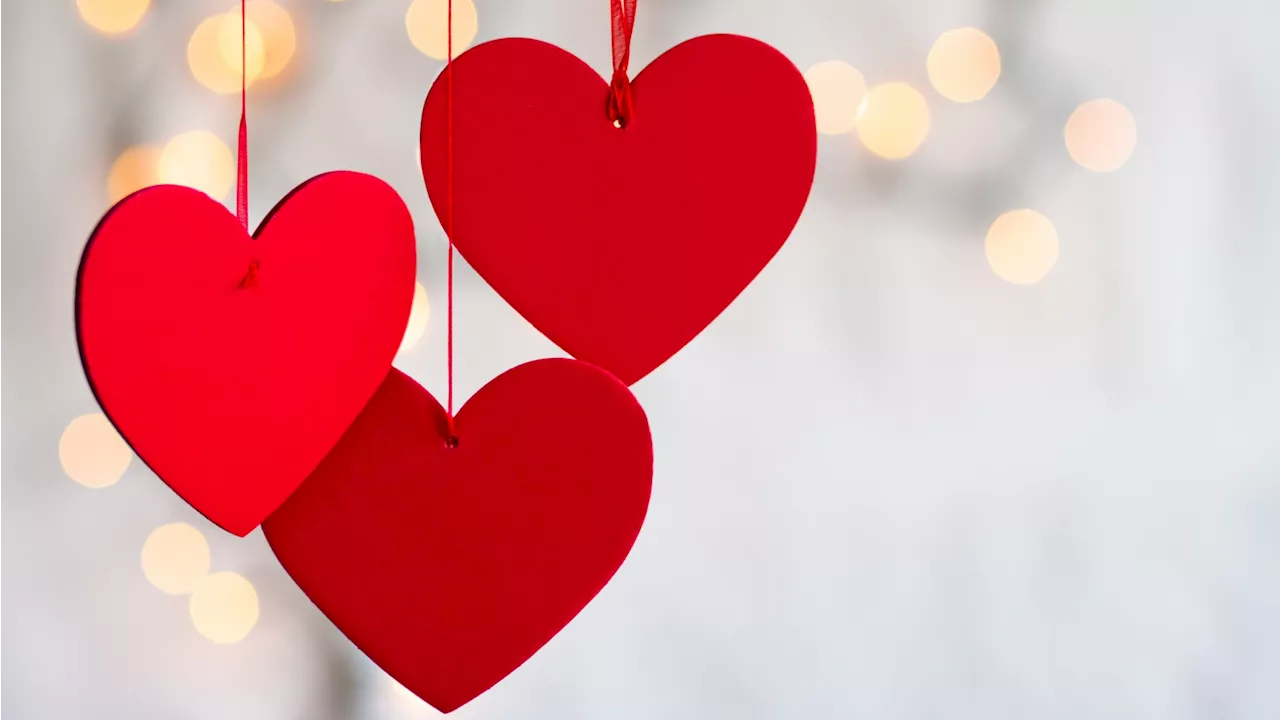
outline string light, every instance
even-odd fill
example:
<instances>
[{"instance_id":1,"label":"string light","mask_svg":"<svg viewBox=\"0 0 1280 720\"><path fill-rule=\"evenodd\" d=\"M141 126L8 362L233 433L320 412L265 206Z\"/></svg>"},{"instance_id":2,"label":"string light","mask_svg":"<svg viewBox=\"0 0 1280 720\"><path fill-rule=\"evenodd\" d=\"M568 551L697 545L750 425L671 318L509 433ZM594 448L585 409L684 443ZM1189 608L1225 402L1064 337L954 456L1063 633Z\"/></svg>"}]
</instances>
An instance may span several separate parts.
<instances>
[{"instance_id":1,"label":"string light","mask_svg":"<svg viewBox=\"0 0 1280 720\"><path fill-rule=\"evenodd\" d=\"M235 182L235 159L229 147L216 136L206 131L193 131L178 135L167 144L161 154L157 168L159 179L165 183L183 185L203 191L219 202L225 200Z\"/></svg>"},{"instance_id":2,"label":"string light","mask_svg":"<svg viewBox=\"0 0 1280 720\"><path fill-rule=\"evenodd\" d=\"M126 33L136 27L145 15L149 7L150 0L76 0L77 9L84 22L94 29L104 34L115 35Z\"/></svg>"},{"instance_id":3,"label":"string light","mask_svg":"<svg viewBox=\"0 0 1280 720\"><path fill-rule=\"evenodd\" d=\"M241 54L240 43L241 31L238 7L234 12L222 13L208 17L199 24L188 42L187 51L188 63L193 75L201 84L218 93L229 94L239 93L241 88ZM265 63L263 38L260 30L250 17L246 22L244 30L244 42L245 65L248 71L245 77L245 86L252 86L261 73Z\"/></svg>"},{"instance_id":4,"label":"string light","mask_svg":"<svg viewBox=\"0 0 1280 720\"><path fill-rule=\"evenodd\" d=\"M256 624L259 616L259 605L256 591L251 583L241 575L231 572L219 572L207 576L196 585L189 602L189 614L195 627L200 634L213 642L221 644L235 643L245 638Z\"/></svg>"},{"instance_id":5,"label":"string light","mask_svg":"<svg viewBox=\"0 0 1280 720\"><path fill-rule=\"evenodd\" d=\"M187 523L177 522L160 526L151 532L144 543L141 553L141 561L144 575L151 584L165 593L177 595L192 592L208 573L211 561L209 545L202 532Z\"/></svg>"},{"instance_id":6,"label":"string light","mask_svg":"<svg viewBox=\"0 0 1280 720\"><path fill-rule=\"evenodd\" d=\"M1074 161L1087 169L1097 172L1110 172L1118 169L1126 163L1136 147L1136 123L1131 113L1125 106L1113 100L1104 98L1089 101L1082 104L1072 113L1065 126L1064 135L1068 152Z\"/></svg>"},{"instance_id":7,"label":"string light","mask_svg":"<svg viewBox=\"0 0 1280 720\"><path fill-rule=\"evenodd\" d=\"M412 43L421 52L433 58L444 60L448 54L448 0L413 0L406 14L406 27ZM453 53L455 57L467 48L476 36L478 24L476 8L472 0L453 0Z\"/></svg>"},{"instance_id":8,"label":"string light","mask_svg":"<svg viewBox=\"0 0 1280 720\"><path fill-rule=\"evenodd\" d=\"M847 63L838 60L817 63L803 73L813 99L818 131L824 134L844 134L853 130L862 109L867 90L863 74Z\"/></svg>"},{"instance_id":9,"label":"string light","mask_svg":"<svg viewBox=\"0 0 1280 720\"><path fill-rule=\"evenodd\" d=\"M956 102L967 103L979 100L986 96L996 83L1001 73L1001 61L997 45L987 34L975 28L965 27L944 32L933 45L927 57L927 71L932 85L943 97Z\"/></svg>"},{"instance_id":10,"label":"string light","mask_svg":"<svg viewBox=\"0 0 1280 720\"><path fill-rule=\"evenodd\" d=\"M889 83L872 87L866 95L865 106L855 126L863 145L873 153L887 159L901 159L912 155L924 141L930 129L930 117L927 103L919 91L906 83Z\"/></svg>"},{"instance_id":11,"label":"string light","mask_svg":"<svg viewBox=\"0 0 1280 720\"><path fill-rule=\"evenodd\" d=\"M113 205L125 197L139 190L159 183L158 164L161 153L159 148L148 146L135 146L127 149L115 160L109 172L106 185L109 204Z\"/></svg>"},{"instance_id":12,"label":"string light","mask_svg":"<svg viewBox=\"0 0 1280 720\"><path fill-rule=\"evenodd\" d=\"M992 223L985 240L985 251L989 265L998 276L1013 284L1026 285L1037 283L1046 276L1056 263L1059 255L1059 242L1057 233L1051 222L1043 215L1031 209L1021 209L1004 213Z\"/></svg>"},{"instance_id":13,"label":"string light","mask_svg":"<svg viewBox=\"0 0 1280 720\"><path fill-rule=\"evenodd\" d=\"M62 434L59 443L59 459L65 473L74 481L88 488L101 488L113 485L122 477L132 459L132 451L103 414L93 413L79 416L72 420Z\"/></svg>"},{"instance_id":14,"label":"string light","mask_svg":"<svg viewBox=\"0 0 1280 720\"><path fill-rule=\"evenodd\" d=\"M402 342L397 352L397 358L414 348L421 340L425 333L428 323L430 311L428 296L424 286L419 282L415 282L415 286L410 315Z\"/></svg>"}]
</instances>

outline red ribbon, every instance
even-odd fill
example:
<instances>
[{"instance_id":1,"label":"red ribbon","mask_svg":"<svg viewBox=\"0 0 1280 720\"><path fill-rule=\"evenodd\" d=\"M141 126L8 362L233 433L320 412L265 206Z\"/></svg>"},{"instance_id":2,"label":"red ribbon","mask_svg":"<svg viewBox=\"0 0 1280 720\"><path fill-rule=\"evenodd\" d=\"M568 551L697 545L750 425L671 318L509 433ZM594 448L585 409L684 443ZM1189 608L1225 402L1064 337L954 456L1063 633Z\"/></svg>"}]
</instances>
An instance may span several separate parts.
<instances>
[{"instance_id":1,"label":"red ribbon","mask_svg":"<svg viewBox=\"0 0 1280 720\"><path fill-rule=\"evenodd\" d=\"M608 104L609 117L618 127L625 127L632 115L633 107L631 87L627 72L630 56L630 48L637 0L611 0L612 53L613 73Z\"/></svg>"},{"instance_id":2,"label":"red ribbon","mask_svg":"<svg viewBox=\"0 0 1280 720\"><path fill-rule=\"evenodd\" d=\"M447 376L448 380L447 399L448 437L445 444L451 448L457 446L454 412L454 390L453 347L454 333L453 312L454 290L454 221L454 103L452 58L453 60L453 35L452 30L453 0L447 0L447 45L446 49L447 99L447 222L446 233L448 240L447 279Z\"/></svg>"},{"instance_id":3,"label":"red ribbon","mask_svg":"<svg viewBox=\"0 0 1280 720\"><path fill-rule=\"evenodd\" d=\"M248 207L248 167L246 103L247 95L246 90L247 86L246 75L247 70L246 57L246 0L241 0L242 57L241 76L241 113L238 138L237 159L237 183L236 198L237 216L245 230L249 232Z\"/></svg>"}]
</instances>

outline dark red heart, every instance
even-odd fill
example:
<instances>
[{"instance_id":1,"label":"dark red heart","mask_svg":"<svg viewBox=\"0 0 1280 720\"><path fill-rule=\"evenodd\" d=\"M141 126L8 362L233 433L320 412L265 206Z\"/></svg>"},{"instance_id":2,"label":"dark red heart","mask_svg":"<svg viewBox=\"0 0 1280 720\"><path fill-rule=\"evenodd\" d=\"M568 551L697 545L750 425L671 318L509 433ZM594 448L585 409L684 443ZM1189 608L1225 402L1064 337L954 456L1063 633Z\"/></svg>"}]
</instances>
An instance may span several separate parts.
<instances>
[{"instance_id":1,"label":"dark red heart","mask_svg":"<svg viewBox=\"0 0 1280 720\"><path fill-rule=\"evenodd\" d=\"M568 623L607 583L629 552L645 517L651 488L652 445L645 413L624 385L599 368L570 359L546 359L520 365L493 380L468 401L456 417L456 447L447 447L447 416L435 399L408 377L394 370L344 437L301 488L263 524L267 541L294 581L349 639L402 685L446 713L470 701L517 668Z\"/></svg>"},{"instance_id":2,"label":"dark red heart","mask_svg":"<svg viewBox=\"0 0 1280 720\"><path fill-rule=\"evenodd\" d=\"M181 497L217 525L240 536L249 533L297 487L332 448L385 378L406 326L414 289L416 250L411 216L395 191L378 179L348 171L320 175L295 189L272 210L253 239L224 207L197 190L174 186L156 186L126 197L102 219L83 253L77 287L77 335L86 376L105 413L142 460Z\"/></svg>"},{"instance_id":3,"label":"dark red heart","mask_svg":"<svg viewBox=\"0 0 1280 720\"><path fill-rule=\"evenodd\" d=\"M420 144L424 176L433 206L444 227L449 228L449 127L453 136L453 236L460 253L495 290L540 331L574 357L600 365L630 384L645 376L700 333L747 286L786 241L804 206L815 174L816 132L812 100L802 75L784 55L759 41L734 35L710 35L686 41L656 59L632 82L634 113L624 129L615 128L606 111L610 85L582 61L553 45L529 39L502 39L481 44L459 56L453 64L453 121L448 118L449 72L438 77L424 106Z\"/></svg>"}]
</instances>

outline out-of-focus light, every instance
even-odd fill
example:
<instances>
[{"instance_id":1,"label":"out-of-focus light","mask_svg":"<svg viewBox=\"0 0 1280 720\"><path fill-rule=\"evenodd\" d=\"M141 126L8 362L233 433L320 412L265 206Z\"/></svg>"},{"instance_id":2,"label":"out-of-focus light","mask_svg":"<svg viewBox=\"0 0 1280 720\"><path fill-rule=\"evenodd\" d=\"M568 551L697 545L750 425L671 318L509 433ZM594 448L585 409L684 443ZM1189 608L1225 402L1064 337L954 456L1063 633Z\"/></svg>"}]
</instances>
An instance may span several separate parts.
<instances>
[{"instance_id":1,"label":"out-of-focus light","mask_svg":"<svg viewBox=\"0 0 1280 720\"><path fill-rule=\"evenodd\" d=\"M396 701L411 706L421 705L423 702L420 698L389 674L385 676L385 686L389 695Z\"/></svg>"},{"instance_id":2,"label":"out-of-focus light","mask_svg":"<svg viewBox=\"0 0 1280 720\"><path fill-rule=\"evenodd\" d=\"M259 81L280 75L295 53L297 38L294 24L289 12L272 0L249 0L246 7L248 25L252 25L260 34L263 56L261 69L254 77ZM233 39L233 48L238 54L239 10L238 5L230 13L236 28L237 39ZM246 38L246 50L251 53L253 49L252 41ZM231 67L239 68L238 55ZM254 62L250 59L248 63L252 72Z\"/></svg>"},{"instance_id":3,"label":"out-of-focus light","mask_svg":"<svg viewBox=\"0 0 1280 720\"><path fill-rule=\"evenodd\" d=\"M158 175L162 183L183 185L203 191L219 202L224 202L235 181L235 159L230 149L218 137L207 131L194 131L177 135L165 146L158 163Z\"/></svg>"},{"instance_id":4,"label":"out-of-focus light","mask_svg":"<svg viewBox=\"0 0 1280 720\"><path fill-rule=\"evenodd\" d=\"M90 488L100 488L114 485L125 472L132 458L132 451L103 414L92 413L76 417L65 429L59 441L59 459L66 474L77 483Z\"/></svg>"},{"instance_id":5,"label":"out-of-focus light","mask_svg":"<svg viewBox=\"0 0 1280 720\"><path fill-rule=\"evenodd\" d=\"M240 57L240 21L238 9L233 13L222 13L208 17L197 26L188 43L187 56L189 66L194 77L203 85L216 92L226 94L239 93L241 88ZM263 42L261 33L251 20L245 26L245 60L249 72L245 78L245 87L252 86L263 68Z\"/></svg>"},{"instance_id":6,"label":"out-of-focus light","mask_svg":"<svg viewBox=\"0 0 1280 720\"><path fill-rule=\"evenodd\" d=\"M1001 61L997 45L987 34L975 28L965 27L944 32L933 45L927 57L927 71L932 85L944 98L963 103L973 102L985 97L995 84L1001 74Z\"/></svg>"},{"instance_id":7,"label":"out-of-focus light","mask_svg":"<svg viewBox=\"0 0 1280 720\"><path fill-rule=\"evenodd\" d=\"M242 29L239 8L220 17L218 28L218 52L222 62L238 77L241 73L242 51L241 47ZM254 21L253 14L249 13L243 28L244 49L243 56L246 86L251 86L262 74L266 55L263 36L259 27Z\"/></svg>"},{"instance_id":8,"label":"out-of-focus light","mask_svg":"<svg viewBox=\"0 0 1280 720\"><path fill-rule=\"evenodd\" d=\"M410 315L402 342L397 352L397 358L412 349L421 341L427 328L430 312L428 296L424 286L419 282L415 282L415 286Z\"/></svg>"},{"instance_id":9,"label":"out-of-focus light","mask_svg":"<svg viewBox=\"0 0 1280 720\"><path fill-rule=\"evenodd\" d=\"M1012 284L1025 285L1037 283L1047 275L1056 263L1059 255L1059 241L1054 225L1043 215L1031 209L1021 209L1004 213L992 223L985 240L985 251L989 265L998 276Z\"/></svg>"},{"instance_id":10,"label":"out-of-focus light","mask_svg":"<svg viewBox=\"0 0 1280 720\"><path fill-rule=\"evenodd\" d=\"M259 606L257 594L252 584L241 575L231 572L219 572L207 576L196 585L189 602L189 613L195 627L201 635L216 643L225 644L238 642L246 637L255 625L259 616Z\"/></svg>"},{"instance_id":11,"label":"out-of-focus light","mask_svg":"<svg viewBox=\"0 0 1280 720\"><path fill-rule=\"evenodd\" d=\"M189 524L178 522L159 526L147 537L141 552L141 562L144 574L149 582L163 592L176 595L191 593L209 572L211 560L208 542L199 530Z\"/></svg>"},{"instance_id":12,"label":"out-of-focus light","mask_svg":"<svg viewBox=\"0 0 1280 720\"><path fill-rule=\"evenodd\" d=\"M1113 100L1104 98L1092 100L1081 104L1068 119L1064 132L1067 149L1073 160L1085 168L1097 172L1111 172L1123 166L1134 151L1136 144L1136 123L1130 111L1123 105Z\"/></svg>"},{"instance_id":13,"label":"out-of-focus light","mask_svg":"<svg viewBox=\"0 0 1280 720\"><path fill-rule=\"evenodd\" d=\"M848 63L836 60L817 63L803 73L813 99L818 131L824 134L844 134L853 130L868 89L862 74Z\"/></svg>"},{"instance_id":14,"label":"out-of-focus light","mask_svg":"<svg viewBox=\"0 0 1280 720\"><path fill-rule=\"evenodd\" d=\"M127 149L115 160L109 172L107 180L107 192L109 203L113 205L125 197L143 188L159 183L158 166L161 149L149 146L135 146Z\"/></svg>"},{"instance_id":15,"label":"out-of-focus light","mask_svg":"<svg viewBox=\"0 0 1280 720\"><path fill-rule=\"evenodd\" d=\"M887 159L903 159L914 153L924 141L930 129L930 118L928 106L923 95L913 87L904 83L889 83L872 87L867 93L865 105L855 127L864 146L873 153Z\"/></svg>"},{"instance_id":16,"label":"out-of-focus light","mask_svg":"<svg viewBox=\"0 0 1280 720\"><path fill-rule=\"evenodd\" d=\"M149 8L150 0L76 0L77 9L82 19L92 28L105 34L113 35L125 33L137 26Z\"/></svg>"},{"instance_id":17,"label":"out-of-focus light","mask_svg":"<svg viewBox=\"0 0 1280 720\"><path fill-rule=\"evenodd\" d=\"M406 26L411 41L419 51L435 59L445 59L448 54L448 0L413 0L406 14ZM469 46L476 36L478 25L476 8L472 0L453 0L453 54L455 58Z\"/></svg>"}]
</instances>

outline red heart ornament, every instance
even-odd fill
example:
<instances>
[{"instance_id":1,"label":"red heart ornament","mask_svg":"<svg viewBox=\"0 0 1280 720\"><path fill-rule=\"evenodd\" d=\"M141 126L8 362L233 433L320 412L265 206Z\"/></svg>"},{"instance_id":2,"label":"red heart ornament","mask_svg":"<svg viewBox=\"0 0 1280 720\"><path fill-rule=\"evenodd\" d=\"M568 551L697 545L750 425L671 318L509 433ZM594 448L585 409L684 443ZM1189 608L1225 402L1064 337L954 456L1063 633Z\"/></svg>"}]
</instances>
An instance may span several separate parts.
<instances>
[{"instance_id":1,"label":"red heart ornament","mask_svg":"<svg viewBox=\"0 0 1280 720\"><path fill-rule=\"evenodd\" d=\"M295 189L272 210L252 239L225 207L195 189L161 185L135 193L114 206L98 225L83 254L77 286L77 336L86 376L102 409L140 458L172 489L212 522L237 535L246 535L295 490L335 444L385 378L406 327L414 290L416 250L411 216L395 191L378 179L349 171L319 175Z\"/></svg>"},{"instance_id":2,"label":"red heart ornament","mask_svg":"<svg viewBox=\"0 0 1280 720\"><path fill-rule=\"evenodd\" d=\"M325 615L383 670L438 710L448 712L468 702L511 673L563 628L608 582L627 555L645 518L651 488L652 446L646 415L626 387L601 369L571 359L544 359L518 366L494 379L468 401L455 418L456 447L447 447L447 415L435 399L411 379L394 369L347 433L306 482L263 525L267 541L289 574Z\"/></svg>"},{"instance_id":3,"label":"red heart ornament","mask_svg":"<svg viewBox=\"0 0 1280 720\"><path fill-rule=\"evenodd\" d=\"M462 255L495 290L534 326L569 354L608 369L629 385L642 378L700 333L757 275L785 242L805 205L815 172L816 130L812 100L802 75L784 55L757 40L733 35L709 35L688 40L655 59L632 83L634 113L625 128L615 128L606 110L611 86L580 59L550 44L530 39L502 39L477 45L453 61L453 120L449 120L449 72L439 75L424 105L420 145L425 182L435 211L447 229L452 201L454 242ZM449 133L453 135L451 193Z\"/></svg>"}]
</instances>

